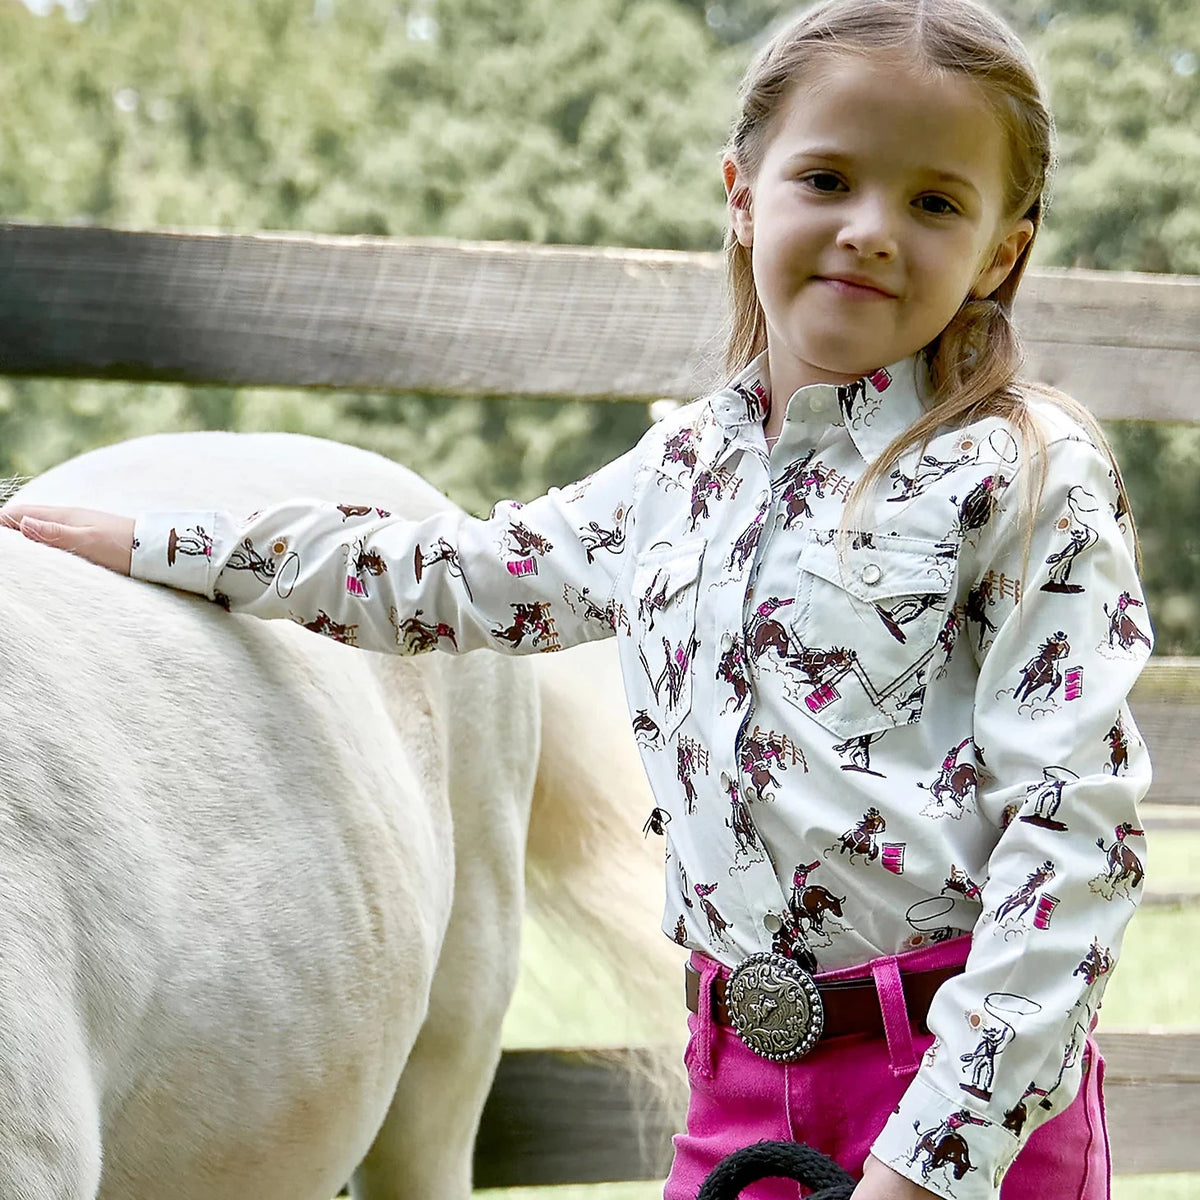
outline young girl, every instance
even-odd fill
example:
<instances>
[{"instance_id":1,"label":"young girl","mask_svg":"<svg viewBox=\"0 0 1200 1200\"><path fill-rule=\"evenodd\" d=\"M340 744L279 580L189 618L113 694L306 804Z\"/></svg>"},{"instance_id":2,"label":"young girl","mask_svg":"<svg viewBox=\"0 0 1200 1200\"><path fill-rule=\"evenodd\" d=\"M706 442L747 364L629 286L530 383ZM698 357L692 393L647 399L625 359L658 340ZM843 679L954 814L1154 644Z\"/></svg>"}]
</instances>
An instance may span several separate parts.
<instances>
[{"instance_id":1,"label":"young girl","mask_svg":"<svg viewBox=\"0 0 1200 1200\"><path fill-rule=\"evenodd\" d=\"M367 505L294 502L242 519L215 512L142 514L136 520L64 510L8 511L24 533L139 577L202 593L236 611L294 620L337 639L376 650L544 651L615 635L634 728L657 801L646 827L666 842L666 934L691 950L690 1106L665 1196L689 1200L719 1157L761 1137L806 1140L864 1176L855 1200L1103 1198L1109 1193L1100 1060L1089 1036L1141 884L1144 843L1135 808L1150 779L1146 753L1123 701L1151 650L1124 490L1100 430L1077 403L1018 381L1011 307L1041 216L1052 128L1025 52L1004 25L966 0L831 0L784 29L752 64L725 162L734 317L727 386L658 423L631 452L578 484L528 504L502 503L486 522L445 514L414 524ZM796 1185L773 1180L746 1192L759 1200L797 1196Z\"/></svg>"}]
</instances>

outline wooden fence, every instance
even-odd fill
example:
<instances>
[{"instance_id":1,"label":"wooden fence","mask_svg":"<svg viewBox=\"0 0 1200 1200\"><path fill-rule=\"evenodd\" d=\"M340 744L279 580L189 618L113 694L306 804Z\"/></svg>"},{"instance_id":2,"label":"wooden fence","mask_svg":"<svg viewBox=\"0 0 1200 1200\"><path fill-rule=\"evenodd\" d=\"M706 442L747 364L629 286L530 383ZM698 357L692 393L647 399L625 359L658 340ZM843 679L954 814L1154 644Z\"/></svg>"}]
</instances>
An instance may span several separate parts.
<instances>
[{"instance_id":1,"label":"wooden fence","mask_svg":"<svg viewBox=\"0 0 1200 1200\"><path fill-rule=\"evenodd\" d=\"M423 241L155 233L0 224L0 374L32 376L479 395L572 396L642 401L695 396L717 380L723 313L720 258L716 255ZM1030 273L1016 314L1027 346L1030 373L1080 397L1098 417L1200 422L1200 278L1043 269ZM639 1123L631 1107L629 1056L619 1053L603 1059L568 1051L506 1052L484 1118L476 1155L477 1187L661 1178L678 1113L652 1113ZM1103 1033L1115 1170L1125 1173L1200 1170L1200 1031ZM1151 828L1200 828L1195 741L1200 715L1200 660L1154 659L1132 695L1132 708L1155 757L1155 780L1143 813ZM1186 903L1197 895L1157 893L1150 902Z\"/></svg>"}]
</instances>

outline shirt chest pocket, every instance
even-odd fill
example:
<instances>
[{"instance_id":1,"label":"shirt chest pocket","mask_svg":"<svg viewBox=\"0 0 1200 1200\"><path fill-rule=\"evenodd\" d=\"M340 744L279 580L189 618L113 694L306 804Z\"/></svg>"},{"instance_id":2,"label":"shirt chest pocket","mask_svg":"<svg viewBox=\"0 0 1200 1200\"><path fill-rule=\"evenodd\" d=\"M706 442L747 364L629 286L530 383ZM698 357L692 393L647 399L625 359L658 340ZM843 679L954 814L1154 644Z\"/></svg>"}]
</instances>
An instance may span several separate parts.
<instances>
[{"instance_id":1,"label":"shirt chest pocket","mask_svg":"<svg viewBox=\"0 0 1200 1200\"><path fill-rule=\"evenodd\" d=\"M837 544L811 543L803 549L799 562L800 575L790 627L792 652L783 664L789 673L788 697L829 731L844 738L864 735L919 721L923 711L926 686L945 624L958 551L953 544L875 533L853 543L840 559Z\"/></svg>"},{"instance_id":2,"label":"shirt chest pocket","mask_svg":"<svg viewBox=\"0 0 1200 1200\"><path fill-rule=\"evenodd\" d=\"M686 543L643 553L636 561L633 577L631 627L637 643L637 656L643 673L635 707L644 709L665 741L671 736L691 709L693 690L693 667L697 648L696 617L699 586L705 547L705 540L691 540Z\"/></svg>"}]
</instances>

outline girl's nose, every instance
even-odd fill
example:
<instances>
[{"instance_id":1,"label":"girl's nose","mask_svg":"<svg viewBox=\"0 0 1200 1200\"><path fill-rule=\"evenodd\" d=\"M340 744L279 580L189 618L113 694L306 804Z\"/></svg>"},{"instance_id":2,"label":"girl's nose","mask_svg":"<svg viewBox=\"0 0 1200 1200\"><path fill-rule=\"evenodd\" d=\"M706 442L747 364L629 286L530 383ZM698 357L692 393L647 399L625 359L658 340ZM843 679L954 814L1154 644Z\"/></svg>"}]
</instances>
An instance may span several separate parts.
<instances>
[{"instance_id":1,"label":"girl's nose","mask_svg":"<svg viewBox=\"0 0 1200 1200\"><path fill-rule=\"evenodd\" d=\"M844 220L836 238L838 247L853 251L863 258L891 258L898 252L894 228L894 219L887 205L879 201L863 198L860 203L844 208Z\"/></svg>"}]
</instances>

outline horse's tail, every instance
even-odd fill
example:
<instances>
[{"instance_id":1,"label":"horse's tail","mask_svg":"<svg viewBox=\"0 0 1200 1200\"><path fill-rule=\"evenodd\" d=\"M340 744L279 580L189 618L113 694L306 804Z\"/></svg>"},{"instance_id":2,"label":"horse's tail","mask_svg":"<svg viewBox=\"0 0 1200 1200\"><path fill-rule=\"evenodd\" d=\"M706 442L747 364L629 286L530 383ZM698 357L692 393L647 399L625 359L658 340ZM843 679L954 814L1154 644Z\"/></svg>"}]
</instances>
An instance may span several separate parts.
<instances>
[{"instance_id":1,"label":"horse's tail","mask_svg":"<svg viewBox=\"0 0 1200 1200\"><path fill-rule=\"evenodd\" d=\"M668 1059L651 1059L651 1071L662 1089L671 1073L665 1062L678 1061L683 1029L682 964L684 953L661 933L664 865L661 838L643 836L642 828L654 804L633 737L613 645L609 642L578 647L561 653L534 656L541 701L541 745L530 826L526 875L531 911L540 938L549 937L558 962L544 966L549 977L564 958L598 989L614 1027L603 1035L610 1043L670 1043ZM539 985L539 966L527 958Z\"/></svg>"}]
</instances>

